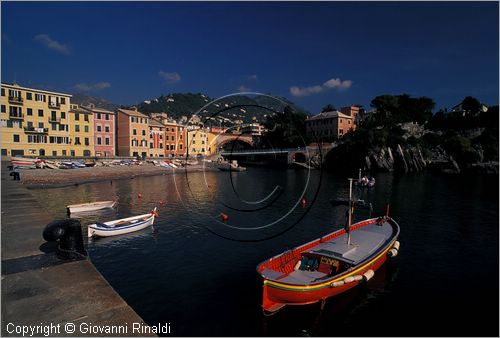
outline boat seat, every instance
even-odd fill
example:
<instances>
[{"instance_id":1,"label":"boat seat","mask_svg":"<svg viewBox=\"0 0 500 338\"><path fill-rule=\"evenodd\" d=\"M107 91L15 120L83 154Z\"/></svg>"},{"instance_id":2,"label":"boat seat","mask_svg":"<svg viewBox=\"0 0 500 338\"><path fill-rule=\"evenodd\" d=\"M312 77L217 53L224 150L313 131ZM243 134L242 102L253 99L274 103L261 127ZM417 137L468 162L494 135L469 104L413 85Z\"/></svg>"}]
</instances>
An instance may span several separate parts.
<instances>
[{"instance_id":1,"label":"boat seat","mask_svg":"<svg viewBox=\"0 0 500 338\"><path fill-rule=\"evenodd\" d=\"M108 225L104 223L97 222L95 223L98 227L107 228L112 228L115 226L111 225Z\"/></svg>"}]
</instances>

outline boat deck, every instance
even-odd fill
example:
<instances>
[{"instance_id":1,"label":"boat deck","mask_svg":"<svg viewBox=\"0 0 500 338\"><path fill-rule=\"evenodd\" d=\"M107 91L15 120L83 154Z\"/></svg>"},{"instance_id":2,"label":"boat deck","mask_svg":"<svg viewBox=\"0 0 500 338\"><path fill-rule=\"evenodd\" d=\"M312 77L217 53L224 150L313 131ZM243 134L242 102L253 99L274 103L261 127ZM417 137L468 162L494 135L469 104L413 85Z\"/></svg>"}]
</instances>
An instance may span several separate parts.
<instances>
[{"instance_id":1,"label":"boat deck","mask_svg":"<svg viewBox=\"0 0 500 338\"><path fill-rule=\"evenodd\" d=\"M374 223L353 231L351 231L351 244L347 246L347 234L322 243L308 250L303 252L316 254L337 259L353 265L356 265L376 252L392 238L394 229L392 225L385 221L381 226ZM283 274L274 270L264 269L263 274L268 279L290 284L302 284L300 285L315 283L331 276L317 271L309 271L295 270L287 274Z\"/></svg>"}]
</instances>

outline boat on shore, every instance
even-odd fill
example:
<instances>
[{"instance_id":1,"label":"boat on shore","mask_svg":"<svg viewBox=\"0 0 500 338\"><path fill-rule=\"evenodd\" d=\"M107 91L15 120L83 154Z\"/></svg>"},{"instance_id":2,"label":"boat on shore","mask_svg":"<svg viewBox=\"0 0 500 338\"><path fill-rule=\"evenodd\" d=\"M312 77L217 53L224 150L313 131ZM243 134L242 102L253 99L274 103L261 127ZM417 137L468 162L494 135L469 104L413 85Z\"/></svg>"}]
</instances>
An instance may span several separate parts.
<instances>
[{"instance_id":1,"label":"boat on shore","mask_svg":"<svg viewBox=\"0 0 500 338\"><path fill-rule=\"evenodd\" d=\"M36 158L29 158L16 156L12 156L11 159L11 163L13 167L24 168L28 168L32 169L37 168L41 166L43 162L43 160Z\"/></svg>"},{"instance_id":2,"label":"boat on shore","mask_svg":"<svg viewBox=\"0 0 500 338\"><path fill-rule=\"evenodd\" d=\"M100 201L96 202L84 203L80 204L68 205L66 207L69 213L86 212L99 210L109 208L113 208L117 205L117 201Z\"/></svg>"},{"instance_id":3,"label":"boat on shore","mask_svg":"<svg viewBox=\"0 0 500 338\"><path fill-rule=\"evenodd\" d=\"M387 215L375 218L370 218L351 225L352 215L355 203L352 199L352 179L350 179L350 196L348 202L348 221L343 229L338 230L319 238L266 260L256 267L263 280L263 295L262 306L265 313L273 313L288 305L302 305L323 302L328 298L342 293L372 278L379 267L385 263L388 257L397 256L400 244L397 240L400 232L398 223Z\"/></svg>"},{"instance_id":4,"label":"boat on shore","mask_svg":"<svg viewBox=\"0 0 500 338\"><path fill-rule=\"evenodd\" d=\"M92 224L88 226L88 237L106 237L124 234L137 231L146 228L154 224L155 217L158 217L157 208L155 207L150 213L117 220L103 223L98 223Z\"/></svg>"}]
</instances>

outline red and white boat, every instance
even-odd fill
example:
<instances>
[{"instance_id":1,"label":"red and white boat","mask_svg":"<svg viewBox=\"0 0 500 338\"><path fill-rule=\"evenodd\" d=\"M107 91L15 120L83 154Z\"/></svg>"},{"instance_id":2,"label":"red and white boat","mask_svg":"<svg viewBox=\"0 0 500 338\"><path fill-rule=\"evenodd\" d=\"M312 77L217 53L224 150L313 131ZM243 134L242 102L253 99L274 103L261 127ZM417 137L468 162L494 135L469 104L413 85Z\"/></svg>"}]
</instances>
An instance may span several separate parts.
<instances>
[{"instance_id":1,"label":"red and white boat","mask_svg":"<svg viewBox=\"0 0 500 338\"><path fill-rule=\"evenodd\" d=\"M372 278L381 265L385 263L388 257L397 256L400 244L397 240L400 232L400 228L396 221L387 215L381 217L368 219L351 225L353 207L355 203L352 199L352 180L350 180L349 219L345 228L334 232L273 257L258 265L257 270L263 279L263 297L262 306L265 312L270 313L277 311L287 305L302 305L316 303L344 292Z\"/></svg>"},{"instance_id":2,"label":"red and white boat","mask_svg":"<svg viewBox=\"0 0 500 338\"><path fill-rule=\"evenodd\" d=\"M17 156L13 156L12 158L11 156L11 164L15 167L31 168L35 168L39 167L43 160L38 159L21 157Z\"/></svg>"}]
</instances>

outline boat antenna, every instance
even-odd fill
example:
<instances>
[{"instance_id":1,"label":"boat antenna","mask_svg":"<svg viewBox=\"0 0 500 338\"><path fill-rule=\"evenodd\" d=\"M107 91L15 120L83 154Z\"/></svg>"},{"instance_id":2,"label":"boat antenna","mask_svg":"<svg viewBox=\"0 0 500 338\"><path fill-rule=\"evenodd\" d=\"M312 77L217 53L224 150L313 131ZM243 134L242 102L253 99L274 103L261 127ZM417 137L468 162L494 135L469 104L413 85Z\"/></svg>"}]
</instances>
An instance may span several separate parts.
<instances>
[{"instance_id":1,"label":"boat antenna","mask_svg":"<svg viewBox=\"0 0 500 338\"><path fill-rule=\"evenodd\" d=\"M352 196L352 185L354 180L353 178L349 178L349 202L348 219L348 223L347 230L346 228L348 235L347 240L347 244L349 247L351 238L350 232L350 228L352 223L352 207L353 203Z\"/></svg>"}]
</instances>

